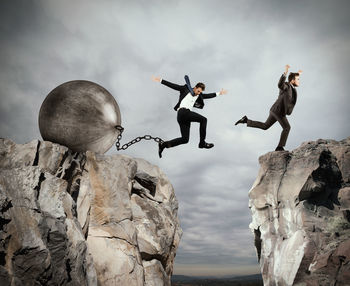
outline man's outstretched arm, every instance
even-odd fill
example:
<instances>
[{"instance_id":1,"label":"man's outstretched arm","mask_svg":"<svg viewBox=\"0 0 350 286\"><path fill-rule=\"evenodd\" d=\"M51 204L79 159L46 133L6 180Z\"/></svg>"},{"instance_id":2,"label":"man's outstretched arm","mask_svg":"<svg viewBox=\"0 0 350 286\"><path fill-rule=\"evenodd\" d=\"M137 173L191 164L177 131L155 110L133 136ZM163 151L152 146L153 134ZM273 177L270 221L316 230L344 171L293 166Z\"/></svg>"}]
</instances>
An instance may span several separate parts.
<instances>
[{"instance_id":1,"label":"man's outstretched arm","mask_svg":"<svg viewBox=\"0 0 350 286\"><path fill-rule=\"evenodd\" d=\"M202 92L202 95L203 99L207 99L215 97L218 95L228 94L227 93L228 91L224 89L221 89L220 92L215 93L203 94Z\"/></svg>"},{"instance_id":2,"label":"man's outstretched arm","mask_svg":"<svg viewBox=\"0 0 350 286\"><path fill-rule=\"evenodd\" d=\"M159 82L169 87L170 88L180 91L183 89L183 86L175 84L165 80L160 77L152 76L152 80L156 82Z\"/></svg>"}]
</instances>

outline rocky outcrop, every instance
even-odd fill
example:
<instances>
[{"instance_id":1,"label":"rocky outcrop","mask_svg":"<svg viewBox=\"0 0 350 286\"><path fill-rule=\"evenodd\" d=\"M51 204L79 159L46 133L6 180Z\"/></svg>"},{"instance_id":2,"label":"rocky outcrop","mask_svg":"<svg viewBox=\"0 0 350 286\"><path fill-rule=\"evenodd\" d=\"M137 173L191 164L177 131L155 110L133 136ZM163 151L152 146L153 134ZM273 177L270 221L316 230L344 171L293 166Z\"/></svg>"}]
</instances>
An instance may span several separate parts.
<instances>
[{"instance_id":1,"label":"rocky outcrop","mask_svg":"<svg viewBox=\"0 0 350 286\"><path fill-rule=\"evenodd\" d=\"M261 166L258 176L249 193L249 204L252 214L252 220L250 227L255 235L255 244L265 285L312 285L316 286L343 285L350 285L350 137L340 142L332 140L321 140L305 143L291 152L272 152L260 157L259 161Z\"/></svg>"},{"instance_id":2,"label":"rocky outcrop","mask_svg":"<svg viewBox=\"0 0 350 286\"><path fill-rule=\"evenodd\" d=\"M0 138L0 285L170 285L174 259L182 232L177 216L178 204L171 184L160 169L143 160L120 155L106 156L90 152L82 153L74 153L65 147L45 141L35 141L22 145Z\"/></svg>"}]
</instances>

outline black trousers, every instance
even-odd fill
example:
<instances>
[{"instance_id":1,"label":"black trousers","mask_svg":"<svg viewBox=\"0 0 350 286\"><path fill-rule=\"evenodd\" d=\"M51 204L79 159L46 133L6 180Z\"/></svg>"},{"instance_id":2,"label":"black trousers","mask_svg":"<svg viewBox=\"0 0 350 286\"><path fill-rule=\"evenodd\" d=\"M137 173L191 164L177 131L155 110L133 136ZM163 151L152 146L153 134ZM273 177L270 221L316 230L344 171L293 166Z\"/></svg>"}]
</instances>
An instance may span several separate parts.
<instances>
[{"instance_id":1,"label":"black trousers","mask_svg":"<svg viewBox=\"0 0 350 286\"><path fill-rule=\"evenodd\" d=\"M168 141L165 142L167 148L175 147L176 146L181 144L185 144L189 142L190 130L191 122L199 122L200 124L200 142L204 142L206 137L207 118L195 112L189 110L189 109L182 108L178 110L177 116L177 120L179 124L181 133L181 137Z\"/></svg>"},{"instance_id":2,"label":"black trousers","mask_svg":"<svg viewBox=\"0 0 350 286\"><path fill-rule=\"evenodd\" d=\"M277 120L279 122L283 129L281 133L280 140L278 146L280 147L284 147L286 143L290 129L291 128L287 119L286 116L281 117L272 112L270 112L269 116L265 122L254 121L248 119L247 124L248 128L249 127L259 128L265 130L269 129Z\"/></svg>"}]
</instances>

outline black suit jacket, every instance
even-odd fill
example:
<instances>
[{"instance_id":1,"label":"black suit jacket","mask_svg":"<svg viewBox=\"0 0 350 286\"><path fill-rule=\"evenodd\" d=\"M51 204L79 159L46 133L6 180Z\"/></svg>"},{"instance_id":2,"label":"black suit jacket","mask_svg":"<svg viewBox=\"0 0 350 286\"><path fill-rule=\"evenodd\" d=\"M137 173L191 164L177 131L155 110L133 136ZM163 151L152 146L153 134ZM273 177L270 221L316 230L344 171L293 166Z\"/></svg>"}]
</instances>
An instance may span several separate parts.
<instances>
[{"instance_id":1,"label":"black suit jacket","mask_svg":"<svg viewBox=\"0 0 350 286\"><path fill-rule=\"evenodd\" d=\"M162 80L161 83L173 89L180 91L179 99L177 104L176 104L174 108L176 112L177 111L184 97L190 92L187 86L188 85L179 85L169 82L165 80ZM204 106L204 100L202 99L206 99L216 97L216 93L212 93L206 94L201 93L198 97L194 105L194 107L202 109Z\"/></svg>"},{"instance_id":2,"label":"black suit jacket","mask_svg":"<svg viewBox=\"0 0 350 286\"><path fill-rule=\"evenodd\" d=\"M297 92L295 88L293 88L289 82L285 82L286 78L286 77L283 73L278 83L278 86L280 90L279 92L279 96L275 103L272 106L270 110L271 111L277 115L281 117L283 117L291 114L293 110L297 100Z\"/></svg>"}]
</instances>

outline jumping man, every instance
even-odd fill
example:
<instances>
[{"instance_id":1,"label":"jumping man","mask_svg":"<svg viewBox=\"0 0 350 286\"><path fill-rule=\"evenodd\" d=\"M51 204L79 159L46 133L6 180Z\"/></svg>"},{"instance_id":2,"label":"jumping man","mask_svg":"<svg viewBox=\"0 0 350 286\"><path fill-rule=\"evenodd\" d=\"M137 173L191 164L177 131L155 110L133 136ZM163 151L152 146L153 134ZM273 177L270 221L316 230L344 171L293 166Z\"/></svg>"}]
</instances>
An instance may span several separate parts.
<instances>
[{"instance_id":1,"label":"jumping man","mask_svg":"<svg viewBox=\"0 0 350 286\"><path fill-rule=\"evenodd\" d=\"M286 64L285 70L280 79L278 83L279 90L279 96L275 103L271 107L269 115L265 122L255 121L248 119L247 116L244 116L234 124L246 123L248 127L261 128L259 129L267 130L277 121L279 122L283 129L281 134L279 143L275 150L276 151L284 151L284 147L286 143L290 129L290 126L286 116L291 114L296 103L297 99L297 93L296 89L299 85L299 75L303 72L300 70L296 73L291 72L288 77L288 82L285 82L290 66Z\"/></svg>"},{"instance_id":2,"label":"jumping man","mask_svg":"<svg viewBox=\"0 0 350 286\"><path fill-rule=\"evenodd\" d=\"M189 142L190 128L191 122L200 122L200 141L198 147L207 149L212 148L214 144L205 142L206 134L207 118L197 113L192 111L193 107L202 109L204 106L204 99L212 98L218 95L222 95L227 93L227 90L221 89L221 91L216 93L202 94L205 89L205 85L202 83L197 83L193 89L191 87L187 76L185 76L186 84L184 85L178 85L157 77L152 76L152 81L159 82L171 88L180 92L179 100L174 108L177 112L177 120L180 127L181 137L168 141L159 144L159 156L161 159L164 148L171 148L181 144L185 144Z\"/></svg>"}]
</instances>

